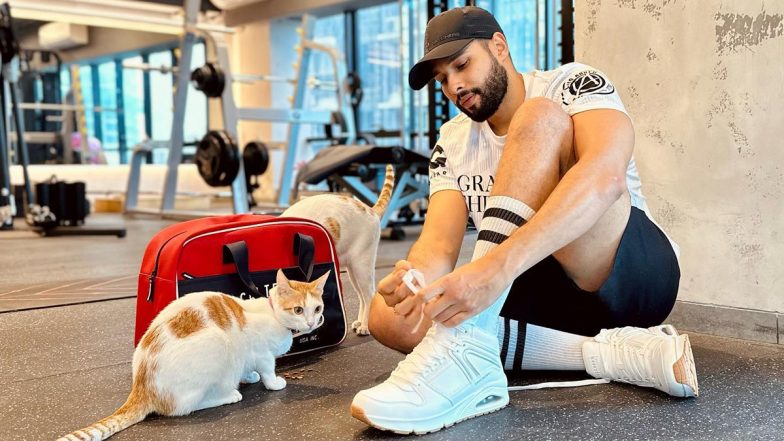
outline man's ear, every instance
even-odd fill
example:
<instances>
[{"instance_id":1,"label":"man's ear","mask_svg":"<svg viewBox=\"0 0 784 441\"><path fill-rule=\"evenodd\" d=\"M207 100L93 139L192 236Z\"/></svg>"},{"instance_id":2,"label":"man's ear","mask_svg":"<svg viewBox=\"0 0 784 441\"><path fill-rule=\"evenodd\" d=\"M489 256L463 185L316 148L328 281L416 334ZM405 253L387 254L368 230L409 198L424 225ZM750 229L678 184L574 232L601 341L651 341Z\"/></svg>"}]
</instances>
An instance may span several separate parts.
<instances>
[{"instance_id":1,"label":"man's ear","mask_svg":"<svg viewBox=\"0 0 784 441\"><path fill-rule=\"evenodd\" d=\"M495 55L500 63L505 62L509 57L509 51L508 44L506 38L503 34L499 32L495 32L491 38L488 43L488 47L491 53Z\"/></svg>"}]
</instances>

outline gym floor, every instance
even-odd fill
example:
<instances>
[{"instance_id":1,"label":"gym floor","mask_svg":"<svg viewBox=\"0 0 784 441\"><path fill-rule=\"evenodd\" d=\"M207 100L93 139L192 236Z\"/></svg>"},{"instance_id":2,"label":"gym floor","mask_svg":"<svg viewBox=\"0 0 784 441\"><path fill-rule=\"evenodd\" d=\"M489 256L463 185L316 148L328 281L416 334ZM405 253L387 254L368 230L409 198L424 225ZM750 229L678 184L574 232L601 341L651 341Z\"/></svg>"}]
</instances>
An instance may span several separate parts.
<instances>
[{"instance_id":1,"label":"gym floor","mask_svg":"<svg viewBox=\"0 0 784 441\"><path fill-rule=\"evenodd\" d=\"M92 216L87 223L124 222L128 229L128 237L74 237L40 238L25 230L0 232L0 387L0 440L50 440L109 415L124 402L130 389L135 300L135 277L147 240L168 222L158 220L113 218ZM701 397L689 400L674 399L656 391L619 384L611 384L571 389L512 392L510 406L496 413L470 420L418 440L544 440L548 439L603 440L767 440L782 439L784 421L779 416L784 403L784 347L690 333L698 369ZM367 427L349 415L349 406L355 392L384 380L403 356L382 346L369 337L350 336L337 348L306 356L285 358L279 362L278 373L301 372L302 379L290 379L286 389L270 393L259 384L241 387L242 403L201 411L185 417L167 418L153 416L111 438L117 440L194 439L257 440L373 440L402 438ZM408 239L401 242L382 241L376 277L382 277L407 250L418 233L418 227L407 227ZM532 372L510 378L510 385L583 378L585 374ZM357 299L344 279L345 296L349 318L356 315ZM468 258L476 235L468 232L461 261ZM54 303L76 304L45 307Z\"/></svg>"}]
</instances>

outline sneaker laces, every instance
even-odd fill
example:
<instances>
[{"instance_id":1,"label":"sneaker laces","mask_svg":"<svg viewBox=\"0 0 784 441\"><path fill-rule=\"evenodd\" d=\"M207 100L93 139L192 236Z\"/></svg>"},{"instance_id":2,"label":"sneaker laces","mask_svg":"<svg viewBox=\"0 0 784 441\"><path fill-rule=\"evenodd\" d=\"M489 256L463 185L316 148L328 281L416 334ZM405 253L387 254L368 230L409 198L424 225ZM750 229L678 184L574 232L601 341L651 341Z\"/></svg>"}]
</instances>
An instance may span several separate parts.
<instances>
[{"instance_id":1,"label":"sneaker laces","mask_svg":"<svg viewBox=\"0 0 784 441\"><path fill-rule=\"evenodd\" d=\"M417 378L421 374L427 374L446 360L450 349L466 345L457 338L456 333L466 333L467 331L464 327L460 326L451 330L435 322L420 342L398 365L391 373L390 379L397 379L405 384L413 378ZM560 388L577 387L609 383L608 379L589 379L584 380L557 382L549 382L520 386L507 387L509 391L533 390L547 388ZM402 279L414 295L427 285L423 273L413 268L407 271ZM424 313L424 305L423 303L419 320L411 332L415 333L423 321ZM438 339L437 334L444 335Z\"/></svg>"},{"instance_id":2,"label":"sneaker laces","mask_svg":"<svg viewBox=\"0 0 784 441\"><path fill-rule=\"evenodd\" d=\"M410 383L412 378L427 374L440 365L447 359L449 350L453 350L465 344L454 334L467 331L460 327L451 330L441 325L435 324L428 331L423 339L405 359L401 361L391 374L389 378L394 378L405 383ZM555 382L546 382L521 386L509 386L508 391L518 391L551 388L568 388L610 383L609 379L587 379L582 380ZM415 380L415 384L420 384L419 380Z\"/></svg>"},{"instance_id":3,"label":"sneaker laces","mask_svg":"<svg viewBox=\"0 0 784 441\"><path fill-rule=\"evenodd\" d=\"M414 375L427 374L440 365L449 357L449 350L456 350L465 344L457 339L455 333L461 331L460 327L452 330L441 325L435 324L430 328L425 336L419 344L398 365L392 373L392 377L408 380Z\"/></svg>"},{"instance_id":4,"label":"sneaker laces","mask_svg":"<svg viewBox=\"0 0 784 441\"><path fill-rule=\"evenodd\" d=\"M649 357L657 340L653 335L642 344L637 344L632 339L639 335L631 334L623 335L624 328L612 330L602 330L597 337L610 345L610 362L605 364L606 369L615 380L635 384L646 383L659 384ZM618 366L623 366L619 373Z\"/></svg>"}]
</instances>

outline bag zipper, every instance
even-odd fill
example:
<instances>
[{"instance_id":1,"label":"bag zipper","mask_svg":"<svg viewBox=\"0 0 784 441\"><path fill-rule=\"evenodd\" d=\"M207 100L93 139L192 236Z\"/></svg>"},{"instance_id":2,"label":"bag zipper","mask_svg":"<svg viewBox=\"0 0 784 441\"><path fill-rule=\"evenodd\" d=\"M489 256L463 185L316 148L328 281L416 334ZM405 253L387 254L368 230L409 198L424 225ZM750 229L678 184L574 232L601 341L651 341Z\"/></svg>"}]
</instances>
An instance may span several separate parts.
<instances>
[{"instance_id":1,"label":"bag zipper","mask_svg":"<svg viewBox=\"0 0 784 441\"><path fill-rule=\"evenodd\" d=\"M185 233L185 230L174 235L165 241L159 248L156 256L154 268L149 276L148 283L148 294L146 300L147 302L151 302L153 297L154 285L154 280L157 274L159 263L160 256L165 246L173 239L181 234Z\"/></svg>"}]
</instances>

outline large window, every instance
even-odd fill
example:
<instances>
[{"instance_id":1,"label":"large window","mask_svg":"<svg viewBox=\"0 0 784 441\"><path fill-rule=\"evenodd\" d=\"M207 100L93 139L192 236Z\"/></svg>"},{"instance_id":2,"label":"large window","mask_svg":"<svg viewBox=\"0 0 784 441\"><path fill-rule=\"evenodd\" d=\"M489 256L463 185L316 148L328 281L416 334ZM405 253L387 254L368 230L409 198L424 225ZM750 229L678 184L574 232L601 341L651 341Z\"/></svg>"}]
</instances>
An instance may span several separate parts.
<instances>
[{"instance_id":1,"label":"large window","mask_svg":"<svg viewBox=\"0 0 784 441\"><path fill-rule=\"evenodd\" d=\"M207 98L205 94L196 90L194 87L189 87L187 94L187 101L184 126L184 138L185 142L190 142L200 140L208 131L208 109ZM200 67L206 62L206 52L204 43L198 43L194 45L191 60L191 66L188 72L192 72L195 68ZM167 134L164 139L169 139L170 134ZM169 76L173 78L171 74Z\"/></svg>"},{"instance_id":2,"label":"large window","mask_svg":"<svg viewBox=\"0 0 784 441\"><path fill-rule=\"evenodd\" d=\"M150 71L150 95L152 99L151 112L152 132L150 137L154 140L166 140L170 138L173 115L173 89L172 74L164 73L157 71ZM164 50L166 51L155 52L149 55L149 66L158 67L162 66L171 67L173 62L171 50ZM165 152L163 152L163 158L154 156L154 162L165 162Z\"/></svg>"},{"instance_id":3,"label":"large window","mask_svg":"<svg viewBox=\"0 0 784 441\"><path fill-rule=\"evenodd\" d=\"M529 71L535 69L552 69L560 64L558 53L560 49L560 18L558 14L559 1L551 0L477 0L475 4L493 13L503 30L509 43L511 56L517 71ZM404 146L427 151L430 147L428 137L429 133L428 122L428 94L426 90L418 92L410 90L406 85L408 69L423 55L423 46L424 32L428 17L427 0L402 0L401 21L401 32L403 68L401 73L404 83L402 96L403 102L403 118ZM466 2L462 0L449 0L449 8L464 6ZM450 103L450 115L456 114L457 109Z\"/></svg>"},{"instance_id":4,"label":"large window","mask_svg":"<svg viewBox=\"0 0 784 441\"><path fill-rule=\"evenodd\" d=\"M400 7L398 2L357 10L356 30L357 58L357 70L362 81L364 96L359 109L360 130L366 132L384 130L391 131L400 130L402 119L402 81L400 31Z\"/></svg>"},{"instance_id":5,"label":"large window","mask_svg":"<svg viewBox=\"0 0 784 441\"><path fill-rule=\"evenodd\" d=\"M94 102L92 76L92 67L88 65L79 67L79 71L80 89L82 97L82 103L75 103L84 105L84 113L88 136L95 136L95 123ZM77 132L78 128L79 124L77 124Z\"/></svg>"},{"instance_id":6,"label":"large window","mask_svg":"<svg viewBox=\"0 0 784 441\"><path fill-rule=\"evenodd\" d=\"M81 102L76 104L84 105L84 122L94 147L100 145L107 164L117 164L128 161L133 147L142 141L149 138L160 141L168 141L171 136L173 117L173 74L122 67L123 62L139 65L145 58L140 55L122 58L104 58L87 62L78 67ZM188 142L200 139L207 131L208 121L207 97L193 88L188 89L184 127L184 140ZM172 48L146 54L149 65L171 67L173 63ZM63 97L72 92L74 83L69 65L60 72ZM205 63L205 48L203 43L194 44L191 67L187 72ZM166 163L167 149L156 149L153 154L153 163ZM148 95L151 102L145 103ZM78 124L74 132L80 131ZM147 75L149 82L144 80Z\"/></svg>"},{"instance_id":7,"label":"large window","mask_svg":"<svg viewBox=\"0 0 784 441\"><path fill-rule=\"evenodd\" d=\"M101 107L100 112L101 138L102 146L107 163L112 164L120 164L119 143L118 112L117 111L117 88L116 67L114 61L108 61L97 65L99 80L99 99L97 104Z\"/></svg>"},{"instance_id":8,"label":"large window","mask_svg":"<svg viewBox=\"0 0 784 441\"><path fill-rule=\"evenodd\" d=\"M345 18L343 14L338 14L317 19L313 31L313 38L316 42L335 49L345 61ZM332 61L324 52L314 51L307 76L323 84L340 84L343 80L336 77ZM338 102L336 92L333 87L309 87L306 94L305 107L310 108L337 110L342 104ZM312 130L304 130L312 135L316 135L318 131Z\"/></svg>"},{"instance_id":9,"label":"large window","mask_svg":"<svg viewBox=\"0 0 784 441\"><path fill-rule=\"evenodd\" d=\"M123 69L123 77L122 81L123 89L123 116L124 120L126 144L130 152L134 146L150 136L146 132L144 86L144 75L143 71L136 69ZM143 58L140 56L125 58L123 61L137 65L142 63Z\"/></svg>"},{"instance_id":10,"label":"large window","mask_svg":"<svg viewBox=\"0 0 784 441\"><path fill-rule=\"evenodd\" d=\"M342 84L343 78L336 78L332 59L324 51L312 50L306 75L309 84L304 94L303 108L334 111L340 108L335 87ZM274 35L275 43L269 52L270 66L270 74L275 77L290 79L295 78L299 53L291 49L300 46L300 36L296 30L302 26L301 19L285 18L272 21L270 34ZM335 49L341 58L338 62L345 63L345 37L346 33L345 16L341 14L317 18L313 24L311 39L318 43ZM295 167L300 166L328 143L316 140L324 137L325 133L323 125L300 124ZM290 100L294 95L294 85L286 81L270 83L270 107L277 109L285 109L293 106ZM273 123L272 128L272 141L286 142L289 135L290 123ZM281 167L273 167L273 172L278 173ZM320 87L312 87L317 83ZM278 180L277 174L273 179ZM273 159L276 154L273 150Z\"/></svg>"}]
</instances>

